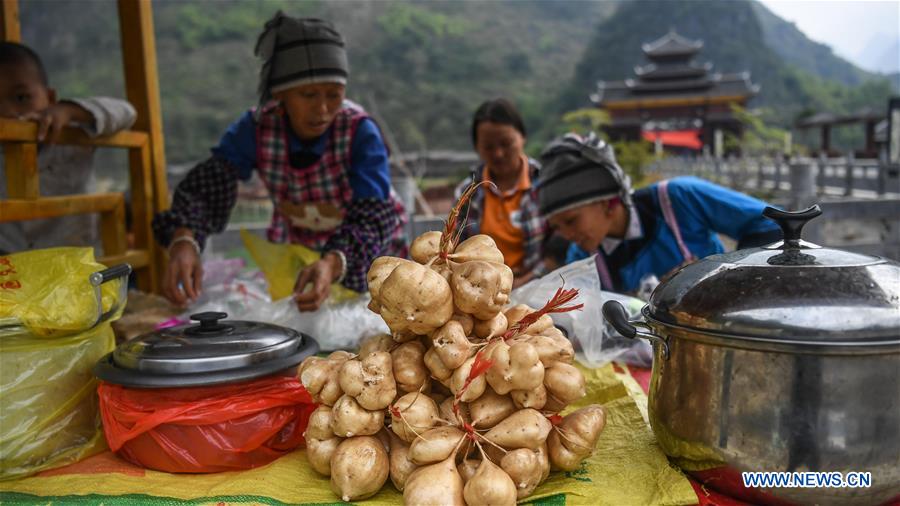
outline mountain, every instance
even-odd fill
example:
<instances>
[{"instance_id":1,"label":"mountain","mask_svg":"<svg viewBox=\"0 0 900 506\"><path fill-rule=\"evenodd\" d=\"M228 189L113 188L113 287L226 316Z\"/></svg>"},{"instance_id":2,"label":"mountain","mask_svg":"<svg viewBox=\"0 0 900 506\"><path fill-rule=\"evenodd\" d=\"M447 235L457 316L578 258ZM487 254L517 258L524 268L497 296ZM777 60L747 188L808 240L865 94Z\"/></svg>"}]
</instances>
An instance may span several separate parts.
<instances>
[{"instance_id":1,"label":"mountain","mask_svg":"<svg viewBox=\"0 0 900 506\"><path fill-rule=\"evenodd\" d=\"M885 76L891 83L892 88L897 92L900 92L900 78L900 72L894 72L896 73L889 74Z\"/></svg>"},{"instance_id":2,"label":"mountain","mask_svg":"<svg viewBox=\"0 0 900 506\"><path fill-rule=\"evenodd\" d=\"M835 54L829 46L811 40L798 29L794 23L786 21L776 15L760 2L751 2L751 6L758 20L766 45L786 62L819 77L851 86L855 86L874 76Z\"/></svg>"},{"instance_id":3,"label":"mountain","mask_svg":"<svg viewBox=\"0 0 900 506\"><path fill-rule=\"evenodd\" d=\"M503 95L515 100L529 125L543 122L547 99L567 83L595 26L616 8L613 2L506 0L485 2L463 1L313 1L262 0L254 1L153 1L167 157L172 164L204 158L229 123L255 102L258 66L251 49L264 22L280 8L290 15L316 16L333 21L346 38L351 68L348 96L379 115L383 126L393 133L404 150L444 148L472 149L468 134L472 114L481 101ZM53 83L64 97L93 93L123 96L116 5L114 1L34 0L20 3L23 39L43 55Z\"/></svg>"},{"instance_id":4,"label":"mountain","mask_svg":"<svg viewBox=\"0 0 900 506\"><path fill-rule=\"evenodd\" d=\"M808 40L789 23L772 21L774 15L752 0L712 1L657 1L624 2L612 16L598 26L577 67L572 83L560 96L556 105L558 112L589 106L588 95L595 90L597 80L620 80L633 75L633 67L646 61L641 52L642 43L656 39L673 29L685 37L703 40L704 46L697 58L700 63L710 61L718 73L750 71L752 81L762 87L750 106L768 108L767 120L786 126L792 125L797 118L813 111L828 111L840 114L853 112L865 106L883 108L892 92L891 83L886 79L866 73L832 54L828 48ZM816 59L820 61L803 63L801 59Z\"/></svg>"},{"instance_id":5,"label":"mountain","mask_svg":"<svg viewBox=\"0 0 900 506\"><path fill-rule=\"evenodd\" d=\"M860 53L857 59L864 67L869 68L875 71L889 74L900 72L900 40L891 37L883 33L878 33L872 37Z\"/></svg>"},{"instance_id":6,"label":"mountain","mask_svg":"<svg viewBox=\"0 0 900 506\"><path fill-rule=\"evenodd\" d=\"M262 25L278 8L292 15L316 16L332 20L346 37L352 75L347 95L375 113L402 150L439 149L472 149L469 137L471 115L482 100L503 95L514 100L524 114L532 150L558 130L562 112L587 106L596 79L620 79L630 76L634 65L642 62L641 45L675 28L684 35L705 40L702 58L712 61L719 72L748 70L763 89L753 104L774 109L773 119L789 125L797 116L813 110L847 111L866 105L880 107L891 86L841 59L759 5L748 0L633 1L521 0L466 1L454 0L321 0L191 1L158 0L153 3L167 158L171 164L184 163L205 157L229 123L255 102L258 66L251 50ZM53 84L62 96L97 94L124 96L116 5L113 0L32 0L19 3L24 40L43 56Z\"/></svg>"}]
</instances>

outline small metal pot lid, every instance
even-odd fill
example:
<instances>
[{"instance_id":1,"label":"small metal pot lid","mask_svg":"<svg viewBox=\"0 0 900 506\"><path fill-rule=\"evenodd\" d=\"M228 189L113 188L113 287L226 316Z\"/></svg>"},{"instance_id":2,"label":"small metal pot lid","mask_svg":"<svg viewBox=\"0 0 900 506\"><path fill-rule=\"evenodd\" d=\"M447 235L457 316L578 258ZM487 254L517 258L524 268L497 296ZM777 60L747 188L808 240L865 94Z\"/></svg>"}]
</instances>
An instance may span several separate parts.
<instances>
[{"instance_id":1,"label":"small metal pot lid","mask_svg":"<svg viewBox=\"0 0 900 506\"><path fill-rule=\"evenodd\" d=\"M685 267L659 285L653 293L645 313L651 320L716 334L822 345L895 345L900 343L900 263L882 258L817 246L801 239L802 228L811 219L822 213L818 205L799 212L787 212L767 207L763 214L777 222L782 228L785 240L767 247L742 250L708 257Z\"/></svg>"},{"instance_id":2,"label":"small metal pot lid","mask_svg":"<svg viewBox=\"0 0 900 506\"><path fill-rule=\"evenodd\" d=\"M94 371L99 378L113 383L137 387L168 387L210 385L246 380L267 375L296 366L306 357L318 352L318 345L313 338L284 327L258 322L225 320L227 313L205 312L190 316L200 324L185 324L142 335L119 346L99 362Z\"/></svg>"}]
</instances>

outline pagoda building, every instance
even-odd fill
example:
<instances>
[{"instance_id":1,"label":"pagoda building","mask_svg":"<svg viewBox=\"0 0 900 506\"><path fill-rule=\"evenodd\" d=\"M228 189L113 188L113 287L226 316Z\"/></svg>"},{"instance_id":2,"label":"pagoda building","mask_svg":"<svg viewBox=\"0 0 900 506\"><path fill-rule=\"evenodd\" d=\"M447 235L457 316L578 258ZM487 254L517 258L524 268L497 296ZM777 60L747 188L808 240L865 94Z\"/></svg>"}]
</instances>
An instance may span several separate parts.
<instances>
[{"instance_id":1,"label":"pagoda building","mask_svg":"<svg viewBox=\"0 0 900 506\"><path fill-rule=\"evenodd\" d=\"M642 45L642 51L650 62L634 68L635 76L621 81L598 81L596 93L591 95L592 102L609 113L611 123L604 128L612 140L637 140L641 138L658 143L670 150L701 150L705 146L717 154L722 154L722 140L725 133L740 135L742 127L730 108L733 103L742 106L759 91L759 86L751 83L749 72L725 74L712 71L713 63L696 64L695 57L703 47L703 41L686 39L672 30L661 38Z\"/></svg>"}]
</instances>

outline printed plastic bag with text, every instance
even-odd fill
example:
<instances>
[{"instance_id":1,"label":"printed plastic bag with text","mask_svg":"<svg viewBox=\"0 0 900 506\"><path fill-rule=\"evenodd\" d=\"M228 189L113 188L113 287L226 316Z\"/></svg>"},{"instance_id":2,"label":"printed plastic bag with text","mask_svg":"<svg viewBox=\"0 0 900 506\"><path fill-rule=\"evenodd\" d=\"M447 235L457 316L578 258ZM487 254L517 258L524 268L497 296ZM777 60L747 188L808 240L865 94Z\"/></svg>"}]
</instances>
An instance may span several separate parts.
<instances>
[{"instance_id":1,"label":"printed plastic bag with text","mask_svg":"<svg viewBox=\"0 0 900 506\"><path fill-rule=\"evenodd\" d=\"M146 468L175 473L205 473L248 469L265 465L304 443L303 436L309 418L316 405L295 375L276 375L238 384L164 389L137 389L101 382L98 392L105 435L110 448L126 460Z\"/></svg>"},{"instance_id":2,"label":"printed plastic bag with text","mask_svg":"<svg viewBox=\"0 0 900 506\"><path fill-rule=\"evenodd\" d=\"M94 286L89 281L90 275L107 268L94 260L94 248L63 247L26 251L0 257L0 336L26 331L36 336L56 336L86 331L96 324L101 314L117 308L116 314L105 319L114 320L120 316L125 303L120 296L121 279L100 285L102 305L99 309Z\"/></svg>"}]
</instances>

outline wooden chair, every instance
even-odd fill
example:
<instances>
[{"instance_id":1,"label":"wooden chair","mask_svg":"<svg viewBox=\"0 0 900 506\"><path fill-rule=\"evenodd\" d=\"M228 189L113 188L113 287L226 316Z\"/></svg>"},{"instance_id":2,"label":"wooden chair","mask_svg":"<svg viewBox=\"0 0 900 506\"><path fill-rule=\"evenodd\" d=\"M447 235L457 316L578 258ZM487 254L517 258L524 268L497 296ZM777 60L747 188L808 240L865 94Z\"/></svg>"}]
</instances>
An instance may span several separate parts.
<instances>
[{"instance_id":1,"label":"wooden chair","mask_svg":"<svg viewBox=\"0 0 900 506\"><path fill-rule=\"evenodd\" d=\"M159 280L165 264L165 254L155 243L150 225L154 213L168 208L169 198L167 187L152 12L150 0L118 0L118 9L127 98L137 111L137 119L132 129L106 137L91 139L78 129L65 128L59 143L129 149L129 172L135 248L127 249L125 225L125 201L122 193L109 193L47 197L41 197L37 160L37 127L35 123L0 118L0 142L3 146L8 194L8 200L0 200L0 222L53 218L76 214L100 213L100 233L104 254L98 261L107 265L127 262L135 269L139 289L159 293ZM8 41L21 41L17 0L1 0L2 6L0 24L0 37Z\"/></svg>"}]
</instances>

